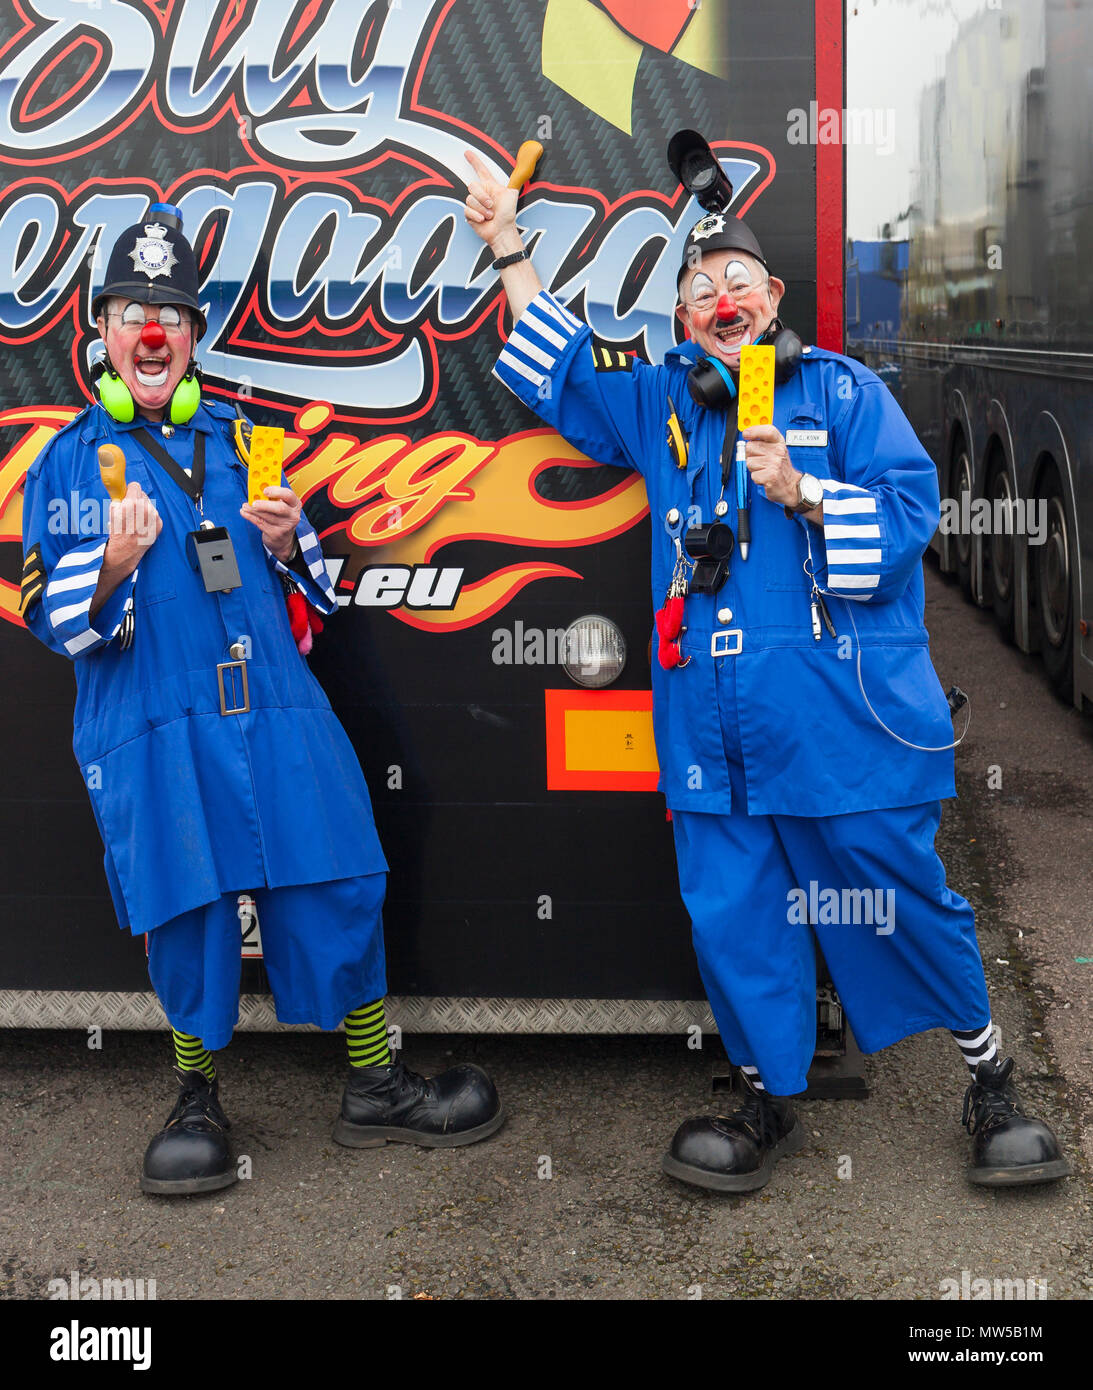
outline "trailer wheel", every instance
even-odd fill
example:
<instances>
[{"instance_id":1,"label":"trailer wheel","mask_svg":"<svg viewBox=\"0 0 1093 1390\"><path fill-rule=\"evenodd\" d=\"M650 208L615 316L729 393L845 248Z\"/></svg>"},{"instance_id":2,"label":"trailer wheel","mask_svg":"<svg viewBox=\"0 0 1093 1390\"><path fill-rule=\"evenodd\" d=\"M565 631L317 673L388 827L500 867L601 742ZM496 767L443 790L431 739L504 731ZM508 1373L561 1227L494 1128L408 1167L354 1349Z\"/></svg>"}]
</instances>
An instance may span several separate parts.
<instances>
[{"instance_id":1,"label":"trailer wheel","mask_svg":"<svg viewBox=\"0 0 1093 1390\"><path fill-rule=\"evenodd\" d=\"M1005 529L999 532L992 526L984 538L984 566L990 575L986 581L998 629L1007 643L1014 640L1014 579L1015 551L1012 529ZM1000 514L1006 521L1006 527L1012 527L1013 488L1007 471L1003 465L994 470L987 489L987 497L990 503L992 518Z\"/></svg>"},{"instance_id":2,"label":"trailer wheel","mask_svg":"<svg viewBox=\"0 0 1093 1390\"><path fill-rule=\"evenodd\" d=\"M955 452L950 472L950 493L957 505L957 517L963 517L964 510L960 503L964 493L968 494L970 502L972 487L972 469L971 458L966 444L961 437ZM958 525L953 548L956 575L965 596L973 598L972 565L973 552L971 534L964 531L962 525Z\"/></svg>"},{"instance_id":3,"label":"trailer wheel","mask_svg":"<svg viewBox=\"0 0 1093 1390\"><path fill-rule=\"evenodd\" d=\"M1040 491L1046 506L1046 539L1043 545L1030 548L1033 554L1034 586L1040 619L1041 651L1046 671L1056 693L1067 700L1072 696L1073 674L1073 533L1057 469L1051 463L1043 475Z\"/></svg>"}]
</instances>

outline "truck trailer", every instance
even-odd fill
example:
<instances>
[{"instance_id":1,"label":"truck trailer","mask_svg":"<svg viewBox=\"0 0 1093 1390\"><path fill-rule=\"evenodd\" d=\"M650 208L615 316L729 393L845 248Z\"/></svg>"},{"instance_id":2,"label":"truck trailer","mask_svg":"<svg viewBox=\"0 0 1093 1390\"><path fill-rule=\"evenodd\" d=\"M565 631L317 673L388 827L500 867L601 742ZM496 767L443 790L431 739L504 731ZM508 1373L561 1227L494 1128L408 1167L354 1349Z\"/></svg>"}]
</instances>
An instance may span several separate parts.
<instances>
[{"instance_id":1,"label":"truck trailer","mask_svg":"<svg viewBox=\"0 0 1093 1390\"><path fill-rule=\"evenodd\" d=\"M537 420L489 375L509 328L499 279L462 216L469 147L507 174L526 138L546 151L522 197L519 216L543 279L612 348L656 361L675 341L674 280L686 234L701 212L671 175L664 154L672 132L690 126L708 137L786 292L784 317L806 342L843 350L843 143L801 136L801 118L844 107L844 8L840 0L774 0L761 8L728 0L407 0L369 5L262 0L72 3L2 0L0 25L0 329L6 349L0 392L0 753L5 768L0 1025L30 1027L163 1028L140 941L117 929L89 800L71 752L73 673L29 636L19 617L22 479L46 441L91 399L97 337L89 307L115 237L156 200L179 206L198 257L209 329L199 351L206 393L286 432L286 471L319 533L340 605L309 659L360 756L391 871L385 918L393 1022L412 1031L679 1032L714 1028L695 963L656 766L651 719L648 507L641 478L582 456ZM260 924L242 897L243 1029L276 1027L261 965ZM839 1004L825 985L817 998L828 1040L841 1030Z\"/></svg>"}]
</instances>

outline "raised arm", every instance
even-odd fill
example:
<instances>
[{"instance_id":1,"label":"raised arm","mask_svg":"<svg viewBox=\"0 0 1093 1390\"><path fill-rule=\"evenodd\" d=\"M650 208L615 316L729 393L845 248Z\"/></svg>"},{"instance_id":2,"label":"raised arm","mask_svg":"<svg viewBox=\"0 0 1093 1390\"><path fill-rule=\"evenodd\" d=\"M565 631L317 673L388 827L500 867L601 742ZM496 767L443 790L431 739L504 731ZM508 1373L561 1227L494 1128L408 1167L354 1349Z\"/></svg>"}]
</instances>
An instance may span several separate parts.
<instances>
[{"instance_id":1,"label":"raised arm","mask_svg":"<svg viewBox=\"0 0 1093 1390\"><path fill-rule=\"evenodd\" d=\"M495 260L525 249L515 221L519 191L497 181L478 154L468 150L465 154L477 177L468 183L468 196L465 203L465 217L476 233L491 249ZM524 259L499 271L514 322L521 317L524 310L543 287L530 259Z\"/></svg>"}]
</instances>

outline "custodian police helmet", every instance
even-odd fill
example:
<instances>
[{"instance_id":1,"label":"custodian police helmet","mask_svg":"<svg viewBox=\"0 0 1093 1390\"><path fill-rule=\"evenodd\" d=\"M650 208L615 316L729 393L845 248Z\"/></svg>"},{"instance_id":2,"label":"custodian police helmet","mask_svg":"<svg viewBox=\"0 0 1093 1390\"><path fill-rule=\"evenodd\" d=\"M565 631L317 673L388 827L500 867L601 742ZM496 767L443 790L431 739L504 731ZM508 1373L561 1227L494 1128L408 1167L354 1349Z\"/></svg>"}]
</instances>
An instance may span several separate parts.
<instances>
[{"instance_id":1,"label":"custodian police helmet","mask_svg":"<svg viewBox=\"0 0 1093 1390\"><path fill-rule=\"evenodd\" d=\"M207 327L198 296L198 272L193 248L183 234L181 211L168 203L152 203L142 221L122 231L111 251L104 284L92 300L92 315L98 316L108 298L115 296L144 303L184 305L193 311L200 339Z\"/></svg>"}]
</instances>

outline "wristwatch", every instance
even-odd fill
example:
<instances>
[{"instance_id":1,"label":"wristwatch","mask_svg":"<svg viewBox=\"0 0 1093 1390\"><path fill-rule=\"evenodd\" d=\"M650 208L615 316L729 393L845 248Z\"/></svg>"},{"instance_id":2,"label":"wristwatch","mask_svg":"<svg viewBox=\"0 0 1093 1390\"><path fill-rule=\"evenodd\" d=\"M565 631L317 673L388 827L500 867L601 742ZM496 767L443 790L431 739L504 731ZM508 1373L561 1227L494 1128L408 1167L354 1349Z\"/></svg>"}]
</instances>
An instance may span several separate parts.
<instances>
[{"instance_id":1,"label":"wristwatch","mask_svg":"<svg viewBox=\"0 0 1093 1390\"><path fill-rule=\"evenodd\" d=\"M813 475L804 472L798 482L798 503L794 506L786 506L785 511L788 516L800 515L812 511L823 503L823 488L819 480Z\"/></svg>"}]
</instances>

